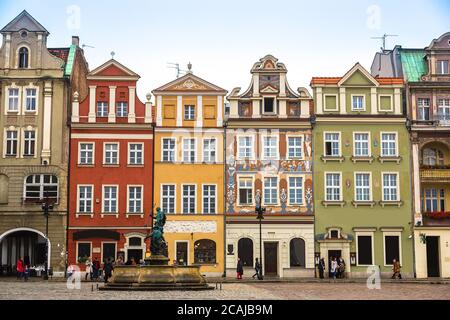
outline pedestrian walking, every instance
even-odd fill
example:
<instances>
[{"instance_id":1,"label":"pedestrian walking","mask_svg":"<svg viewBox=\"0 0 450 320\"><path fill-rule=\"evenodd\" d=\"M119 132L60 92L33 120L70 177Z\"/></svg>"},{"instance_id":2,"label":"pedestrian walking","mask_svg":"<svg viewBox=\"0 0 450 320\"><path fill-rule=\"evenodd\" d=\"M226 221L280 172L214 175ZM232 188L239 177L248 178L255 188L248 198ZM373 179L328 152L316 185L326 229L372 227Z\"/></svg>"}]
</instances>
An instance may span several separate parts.
<instances>
[{"instance_id":1,"label":"pedestrian walking","mask_svg":"<svg viewBox=\"0 0 450 320\"><path fill-rule=\"evenodd\" d=\"M24 270L24 281L27 282L29 278L31 270L30 271L30 267L29 265L25 265Z\"/></svg>"},{"instance_id":2,"label":"pedestrian walking","mask_svg":"<svg viewBox=\"0 0 450 320\"><path fill-rule=\"evenodd\" d=\"M23 257L19 257L16 264L17 278L19 280L21 280L24 274L24 264L22 258Z\"/></svg>"},{"instance_id":3,"label":"pedestrian walking","mask_svg":"<svg viewBox=\"0 0 450 320\"><path fill-rule=\"evenodd\" d=\"M345 273L346 265L344 260L341 256L339 259L338 266L338 271L339 269L338 274L339 274L338 278L345 278Z\"/></svg>"},{"instance_id":4,"label":"pedestrian walking","mask_svg":"<svg viewBox=\"0 0 450 320\"><path fill-rule=\"evenodd\" d=\"M90 257L87 257L86 261L85 262L85 279L87 282L88 276L91 281L92 281L92 262Z\"/></svg>"},{"instance_id":5,"label":"pedestrian walking","mask_svg":"<svg viewBox=\"0 0 450 320\"><path fill-rule=\"evenodd\" d=\"M401 272L401 267L400 262L395 259L393 259L393 274L392 279L394 279L399 278L397 279L402 279Z\"/></svg>"},{"instance_id":6,"label":"pedestrian walking","mask_svg":"<svg viewBox=\"0 0 450 320\"><path fill-rule=\"evenodd\" d=\"M241 280L242 278L243 273L244 273L243 269L243 265L241 260L242 259L238 258L237 266L236 270L237 274L237 279Z\"/></svg>"},{"instance_id":7,"label":"pedestrian walking","mask_svg":"<svg viewBox=\"0 0 450 320\"><path fill-rule=\"evenodd\" d=\"M108 259L104 264L104 282L107 283L109 278L112 277L112 273L114 268L113 267L112 263L110 259Z\"/></svg>"},{"instance_id":8,"label":"pedestrian walking","mask_svg":"<svg viewBox=\"0 0 450 320\"><path fill-rule=\"evenodd\" d=\"M336 274L338 265L337 264L336 258L334 257L332 257L331 265L330 268L330 272L334 280L335 278L336 280Z\"/></svg>"},{"instance_id":9,"label":"pedestrian walking","mask_svg":"<svg viewBox=\"0 0 450 320\"><path fill-rule=\"evenodd\" d=\"M94 281L97 281L99 276L100 262L99 262L97 257L96 257L93 262L92 265L92 277Z\"/></svg>"},{"instance_id":10,"label":"pedestrian walking","mask_svg":"<svg viewBox=\"0 0 450 320\"><path fill-rule=\"evenodd\" d=\"M324 258L320 258L318 266L319 274L320 279L324 279L325 263Z\"/></svg>"},{"instance_id":11,"label":"pedestrian walking","mask_svg":"<svg viewBox=\"0 0 450 320\"><path fill-rule=\"evenodd\" d=\"M255 263L254 270L255 268L255 273L252 277L254 280L255 276L259 279L261 278L261 274L260 276L261 270L261 265L258 259L258 258L255 259Z\"/></svg>"}]
</instances>

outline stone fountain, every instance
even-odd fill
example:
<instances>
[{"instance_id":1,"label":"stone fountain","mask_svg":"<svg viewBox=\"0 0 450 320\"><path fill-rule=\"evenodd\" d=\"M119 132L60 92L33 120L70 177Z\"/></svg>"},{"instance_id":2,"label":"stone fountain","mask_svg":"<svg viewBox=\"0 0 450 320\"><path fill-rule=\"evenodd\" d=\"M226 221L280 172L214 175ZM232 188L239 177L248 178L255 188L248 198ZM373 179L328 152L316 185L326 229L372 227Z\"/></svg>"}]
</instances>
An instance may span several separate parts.
<instances>
[{"instance_id":1,"label":"stone fountain","mask_svg":"<svg viewBox=\"0 0 450 320\"><path fill-rule=\"evenodd\" d=\"M145 265L138 265L132 266L124 265L115 267L112 278L104 287L98 288L101 290L144 291L159 290L208 290L215 289L207 284L205 278L201 275L199 266L168 266L169 262L167 244L164 238L164 227L166 220L166 214L159 208L157 208L157 214L154 218L155 222L150 235L151 241L151 253L150 257L145 259Z\"/></svg>"}]
</instances>

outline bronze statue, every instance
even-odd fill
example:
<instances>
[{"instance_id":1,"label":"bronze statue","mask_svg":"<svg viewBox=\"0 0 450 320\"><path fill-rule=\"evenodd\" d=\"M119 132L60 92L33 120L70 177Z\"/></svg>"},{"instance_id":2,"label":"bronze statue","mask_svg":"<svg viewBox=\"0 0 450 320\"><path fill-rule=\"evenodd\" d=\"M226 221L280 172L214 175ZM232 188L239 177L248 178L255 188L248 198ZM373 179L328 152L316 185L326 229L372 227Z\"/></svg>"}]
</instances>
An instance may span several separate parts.
<instances>
[{"instance_id":1,"label":"bronze statue","mask_svg":"<svg viewBox=\"0 0 450 320\"><path fill-rule=\"evenodd\" d=\"M161 256L168 257L168 251L167 244L164 238L164 226L166 222L166 216L164 212L161 208L157 208L157 213L155 219L154 225L152 231L149 236L151 239L151 246L150 250L152 256Z\"/></svg>"}]
</instances>

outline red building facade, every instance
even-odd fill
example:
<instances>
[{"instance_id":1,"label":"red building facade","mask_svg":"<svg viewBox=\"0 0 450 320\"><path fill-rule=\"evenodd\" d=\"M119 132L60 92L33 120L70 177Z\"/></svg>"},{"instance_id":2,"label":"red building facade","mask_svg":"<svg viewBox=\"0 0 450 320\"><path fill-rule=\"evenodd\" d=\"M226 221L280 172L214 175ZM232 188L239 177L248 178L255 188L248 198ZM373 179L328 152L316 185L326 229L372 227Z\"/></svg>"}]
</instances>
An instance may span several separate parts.
<instances>
[{"instance_id":1,"label":"red building facade","mask_svg":"<svg viewBox=\"0 0 450 320\"><path fill-rule=\"evenodd\" d=\"M89 73L88 78L89 94L85 97L74 96L72 107L71 125L69 210L68 233L68 263L83 266L87 257L96 258L103 263L108 259L116 260L121 255L125 261L133 259L137 262L144 258L149 244L145 239L152 224L151 217L153 198L152 182L153 152L153 135L152 106L150 102L142 103L136 95L136 84L140 76L113 59Z\"/></svg>"}]
</instances>

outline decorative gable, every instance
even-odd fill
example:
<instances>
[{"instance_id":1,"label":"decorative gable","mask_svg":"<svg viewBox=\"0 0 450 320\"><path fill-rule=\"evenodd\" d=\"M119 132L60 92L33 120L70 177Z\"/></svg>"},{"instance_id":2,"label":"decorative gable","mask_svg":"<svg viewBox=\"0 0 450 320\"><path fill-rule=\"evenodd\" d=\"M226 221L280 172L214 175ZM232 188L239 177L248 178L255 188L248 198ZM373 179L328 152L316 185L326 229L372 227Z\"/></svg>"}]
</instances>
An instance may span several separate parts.
<instances>
[{"instance_id":1,"label":"decorative gable","mask_svg":"<svg viewBox=\"0 0 450 320\"><path fill-rule=\"evenodd\" d=\"M220 94L226 94L226 90L221 88L206 81L196 76L189 72L188 74L165 85L153 91L154 94L165 92L212 92Z\"/></svg>"},{"instance_id":2,"label":"decorative gable","mask_svg":"<svg viewBox=\"0 0 450 320\"><path fill-rule=\"evenodd\" d=\"M119 79L130 80L139 80L140 76L126 67L115 60L112 59L90 72L87 79L93 79L105 77L111 77Z\"/></svg>"},{"instance_id":3,"label":"decorative gable","mask_svg":"<svg viewBox=\"0 0 450 320\"><path fill-rule=\"evenodd\" d=\"M3 28L0 32L17 32L21 30L26 30L32 32L40 32L44 33L48 35L49 33L44 27L25 10L24 10L15 18Z\"/></svg>"},{"instance_id":4,"label":"decorative gable","mask_svg":"<svg viewBox=\"0 0 450 320\"><path fill-rule=\"evenodd\" d=\"M338 83L338 86L378 86L379 84L375 78L364 68L358 63L351 69L346 73Z\"/></svg>"}]
</instances>

